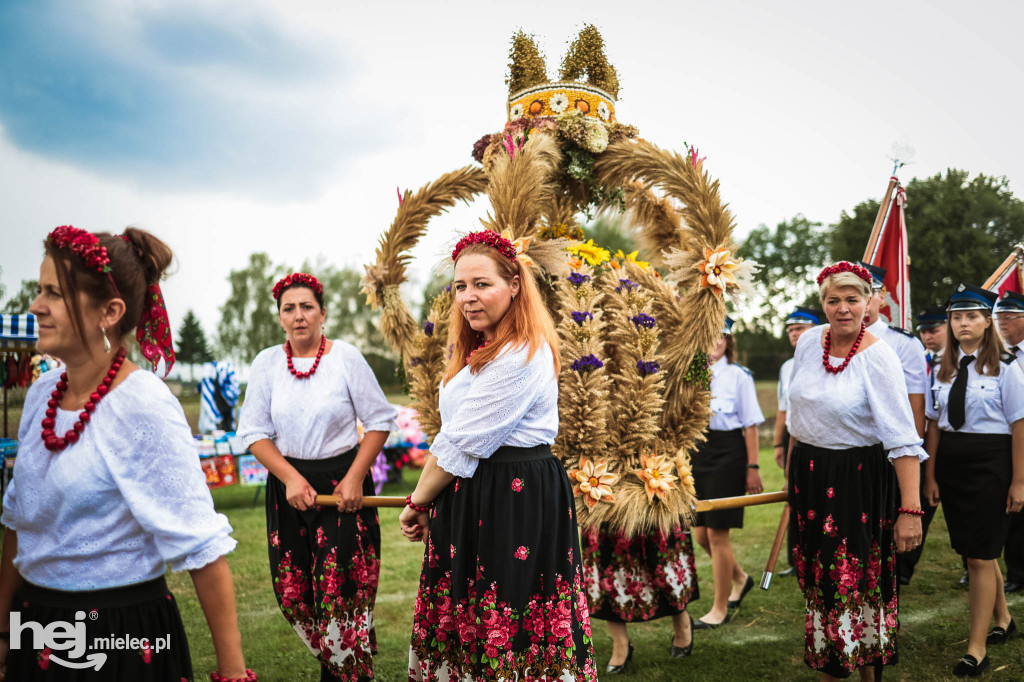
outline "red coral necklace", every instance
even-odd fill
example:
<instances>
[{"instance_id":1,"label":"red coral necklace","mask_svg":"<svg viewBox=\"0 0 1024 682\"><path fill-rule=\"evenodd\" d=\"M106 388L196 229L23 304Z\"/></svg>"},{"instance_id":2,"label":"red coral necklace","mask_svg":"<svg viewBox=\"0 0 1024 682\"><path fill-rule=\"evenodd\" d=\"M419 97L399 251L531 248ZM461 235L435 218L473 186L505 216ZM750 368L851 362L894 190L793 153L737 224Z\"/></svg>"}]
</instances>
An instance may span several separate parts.
<instances>
[{"instance_id":1,"label":"red coral necklace","mask_svg":"<svg viewBox=\"0 0 1024 682\"><path fill-rule=\"evenodd\" d=\"M66 371L62 373L48 401L44 417L41 424L42 428L41 436L45 447L49 450L56 453L63 451L67 446L76 443L79 439L81 434L91 419L91 413L95 411L97 404L108 394L112 382L121 367L126 356L126 349L122 347L118 351L105 377L85 403L78 419L71 429L67 431L63 437L58 437L54 430L59 403L68 387L68 376Z\"/></svg>"},{"instance_id":2,"label":"red coral necklace","mask_svg":"<svg viewBox=\"0 0 1024 682\"><path fill-rule=\"evenodd\" d=\"M313 364L309 371L303 372L297 371L293 364L293 356L290 341L286 341L285 346L285 351L289 372L298 379L303 379L308 378L315 374L324 352L326 343L326 337L322 333L321 338L320 346Z\"/></svg>"},{"instance_id":3,"label":"red coral necklace","mask_svg":"<svg viewBox=\"0 0 1024 682\"><path fill-rule=\"evenodd\" d=\"M866 331L864 323L862 322L860 331L844 361L839 366L832 366L830 362L831 328L826 331L822 361L826 371L833 374L841 373L849 364L852 358L856 353Z\"/></svg>"}]
</instances>

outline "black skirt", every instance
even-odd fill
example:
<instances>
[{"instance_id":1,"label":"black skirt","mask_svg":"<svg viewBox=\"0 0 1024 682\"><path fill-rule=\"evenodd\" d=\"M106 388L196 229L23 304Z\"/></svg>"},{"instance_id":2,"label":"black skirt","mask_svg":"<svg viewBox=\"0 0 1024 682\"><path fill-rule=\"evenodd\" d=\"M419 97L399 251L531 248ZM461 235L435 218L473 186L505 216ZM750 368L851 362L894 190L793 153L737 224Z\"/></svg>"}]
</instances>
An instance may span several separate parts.
<instances>
[{"instance_id":1,"label":"black skirt","mask_svg":"<svg viewBox=\"0 0 1024 682\"><path fill-rule=\"evenodd\" d=\"M964 433L941 431L935 465L935 473L952 548L964 557L978 559L997 559L1001 555L1009 526L1010 516L1006 514L1006 502L1013 471L1010 435Z\"/></svg>"},{"instance_id":2,"label":"black skirt","mask_svg":"<svg viewBox=\"0 0 1024 682\"><path fill-rule=\"evenodd\" d=\"M691 464L697 498L702 500L726 497L741 496L746 493L747 460L746 445L742 429L719 431L707 429L707 441L701 444L691 458ZM743 528L744 508L732 509L698 513L694 525L718 529Z\"/></svg>"},{"instance_id":3,"label":"black skirt","mask_svg":"<svg viewBox=\"0 0 1024 682\"><path fill-rule=\"evenodd\" d=\"M790 533L797 537L794 556L798 580L806 601L805 662L812 668L840 678L849 677L857 667L868 665L889 665L897 662L898 603L893 526L896 512L896 474L881 445L840 450L823 449L799 443L795 446L789 466Z\"/></svg>"},{"instance_id":4,"label":"black skirt","mask_svg":"<svg viewBox=\"0 0 1024 682\"><path fill-rule=\"evenodd\" d=\"M11 639L6 668L8 680L23 682L108 682L112 680L129 680L143 682L191 682L193 678L188 642L176 603L162 577L136 585L93 591L71 592L50 589L27 583L20 587L12 599ZM52 642L45 639L41 628L58 621L67 623L74 635ZM81 667L91 661L92 667Z\"/></svg>"},{"instance_id":5,"label":"black skirt","mask_svg":"<svg viewBox=\"0 0 1024 682\"><path fill-rule=\"evenodd\" d=\"M415 607L409 670L410 680L459 679L529 679L596 680L586 595L583 585L575 503L568 476L547 445L530 448L501 447L489 458L481 460L472 478L455 478L435 500Z\"/></svg>"},{"instance_id":6,"label":"black skirt","mask_svg":"<svg viewBox=\"0 0 1024 682\"><path fill-rule=\"evenodd\" d=\"M267 481L266 504L269 559L272 580L282 613L321 665L321 681L371 679L374 675L372 655L377 651L373 612L379 576L381 537L376 509L366 507L356 513L341 513L334 507L298 510L288 504L285 485L271 474ZM322 460L304 460L286 458L319 494L330 494L348 471L357 453L355 448L346 453ZM373 479L368 473L363 482L363 496L374 495Z\"/></svg>"},{"instance_id":7,"label":"black skirt","mask_svg":"<svg viewBox=\"0 0 1024 682\"><path fill-rule=\"evenodd\" d=\"M620 532L611 532L605 527L590 529L582 535L585 586L588 596L591 617L612 622L644 622L683 612L689 603L699 598L696 568L690 532L677 525L667 533L657 530L631 538Z\"/></svg>"}]
</instances>

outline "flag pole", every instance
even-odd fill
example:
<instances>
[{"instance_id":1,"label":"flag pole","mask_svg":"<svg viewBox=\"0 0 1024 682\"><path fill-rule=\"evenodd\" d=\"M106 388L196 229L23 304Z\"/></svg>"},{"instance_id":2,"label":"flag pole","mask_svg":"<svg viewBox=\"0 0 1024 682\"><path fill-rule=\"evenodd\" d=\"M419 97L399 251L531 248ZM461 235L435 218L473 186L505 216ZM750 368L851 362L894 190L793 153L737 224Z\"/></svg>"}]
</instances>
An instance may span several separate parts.
<instances>
[{"instance_id":1,"label":"flag pole","mask_svg":"<svg viewBox=\"0 0 1024 682\"><path fill-rule=\"evenodd\" d=\"M1009 256L1005 260L986 281L982 286L983 289L989 289L999 281L1005 272L1021 258L1024 251L1024 245L1017 244Z\"/></svg>"},{"instance_id":2,"label":"flag pole","mask_svg":"<svg viewBox=\"0 0 1024 682\"><path fill-rule=\"evenodd\" d=\"M894 173L890 178L888 186L883 200L880 205L864 255L862 260L867 263L871 263L875 254L876 249L881 230L890 207L893 193L895 188L898 183L898 179Z\"/></svg>"}]
</instances>

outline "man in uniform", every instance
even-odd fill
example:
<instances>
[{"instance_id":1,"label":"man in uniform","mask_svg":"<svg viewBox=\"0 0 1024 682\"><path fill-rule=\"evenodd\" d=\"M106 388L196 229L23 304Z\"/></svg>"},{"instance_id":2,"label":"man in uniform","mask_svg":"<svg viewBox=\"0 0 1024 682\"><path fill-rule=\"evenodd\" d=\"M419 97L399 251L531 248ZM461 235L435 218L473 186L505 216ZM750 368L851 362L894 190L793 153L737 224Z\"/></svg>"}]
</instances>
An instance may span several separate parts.
<instances>
[{"instance_id":1,"label":"man in uniform","mask_svg":"<svg viewBox=\"0 0 1024 682\"><path fill-rule=\"evenodd\" d=\"M860 262L872 275L872 292L865 315L865 323L868 331L892 348L899 358L902 366L909 399L919 436L923 439L925 424L925 395L931 391L925 347L911 332L890 324L880 316L880 308L884 302L883 291L886 269ZM908 585L912 577L916 560L920 555L919 551L913 562L906 561L906 553L897 555L897 571L901 585ZM934 513L934 508L928 509L928 504L923 504L928 520ZM927 523L923 521L922 526L923 534L920 547L924 545ZM922 463L922 486L924 472Z\"/></svg>"},{"instance_id":2,"label":"man in uniform","mask_svg":"<svg viewBox=\"0 0 1024 682\"><path fill-rule=\"evenodd\" d=\"M789 386L792 374L794 359L790 357L781 365L777 392L778 402L774 441L774 457L778 466L785 470L789 441L789 433L786 427L786 420L789 407ZM823 313L798 305L795 310L785 321L785 327L789 342L795 348L798 340L803 333L820 323ZM794 558L793 554L795 538L787 533L787 555L790 567L777 575L781 576L795 575Z\"/></svg>"},{"instance_id":3,"label":"man in uniform","mask_svg":"<svg viewBox=\"0 0 1024 682\"><path fill-rule=\"evenodd\" d=\"M1024 294L1007 291L1000 296L994 310L999 331L1010 352L1016 355L1016 360L1024 371ZM1024 512L1018 512L1011 515L1011 520L1004 551L1007 573L1003 588L1006 593L1020 592L1024 587Z\"/></svg>"}]
</instances>

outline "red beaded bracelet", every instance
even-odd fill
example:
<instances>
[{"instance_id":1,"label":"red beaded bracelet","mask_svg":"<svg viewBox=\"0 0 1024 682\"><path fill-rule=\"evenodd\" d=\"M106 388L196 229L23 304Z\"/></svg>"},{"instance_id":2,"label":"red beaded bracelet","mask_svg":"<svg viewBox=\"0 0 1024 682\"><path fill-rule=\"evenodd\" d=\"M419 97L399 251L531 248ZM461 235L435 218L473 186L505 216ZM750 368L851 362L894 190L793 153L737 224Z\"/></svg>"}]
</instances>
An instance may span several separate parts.
<instances>
[{"instance_id":1,"label":"red beaded bracelet","mask_svg":"<svg viewBox=\"0 0 1024 682\"><path fill-rule=\"evenodd\" d=\"M917 517L922 517L926 514L923 509L915 509L897 508L898 513L903 514L909 515Z\"/></svg>"},{"instance_id":2,"label":"red beaded bracelet","mask_svg":"<svg viewBox=\"0 0 1024 682\"><path fill-rule=\"evenodd\" d=\"M412 502L411 493L406 497L407 506L417 512L423 513L428 512L433 505L432 503L424 506L418 505Z\"/></svg>"},{"instance_id":3,"label":"red beaded bracelet","mask_svg":"<svg viewBox=\"0 0 1024 682\"><path fill-rule=\"evenodd\" d=\"M257 682L257 674L251 669L247 668L245 677L235 678L228 678L216 671L212 672L210 675L211 682Z\"/></svg>"}]
</instances>

